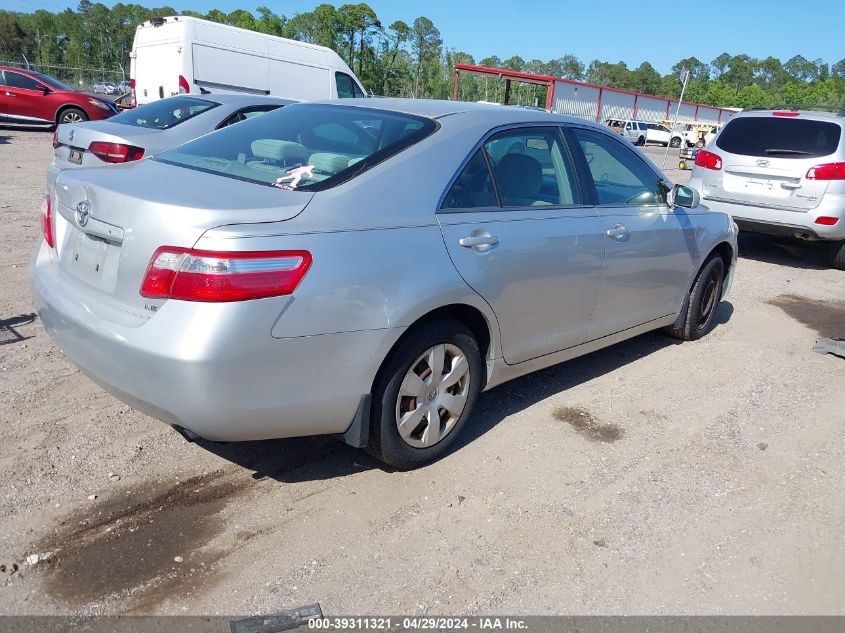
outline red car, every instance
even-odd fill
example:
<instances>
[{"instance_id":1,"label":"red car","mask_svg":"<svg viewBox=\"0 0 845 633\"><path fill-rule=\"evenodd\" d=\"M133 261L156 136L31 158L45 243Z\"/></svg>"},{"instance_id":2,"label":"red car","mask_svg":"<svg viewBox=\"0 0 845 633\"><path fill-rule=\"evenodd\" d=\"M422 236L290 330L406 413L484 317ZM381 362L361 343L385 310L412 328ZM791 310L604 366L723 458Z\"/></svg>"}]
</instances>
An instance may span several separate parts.
<instances>
[{"instance_id":1,"label":"red car","mask_svg":"<svg viewBox=\"0 0 845 633\"><path fill-rule=\"evenodd\" d=\"M119 112L117 105L98 95L76 91L55 79L33 71L0 66L0 123L18 123L32 125L53 125L61 123L75 123L83 121L105 119Z\"/></svg>"}]
</instances>

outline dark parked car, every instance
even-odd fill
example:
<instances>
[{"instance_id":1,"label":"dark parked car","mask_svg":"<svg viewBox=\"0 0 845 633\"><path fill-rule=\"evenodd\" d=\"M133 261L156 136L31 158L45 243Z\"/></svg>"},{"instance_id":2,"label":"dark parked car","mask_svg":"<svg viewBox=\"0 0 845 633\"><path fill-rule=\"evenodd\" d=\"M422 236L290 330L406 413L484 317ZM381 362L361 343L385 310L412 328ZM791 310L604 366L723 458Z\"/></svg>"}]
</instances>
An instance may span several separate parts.
<instances>
[{"instance_id":1,"label":"dark parked car","mask_svg":"<svg viewBox=\"0 0 845 633\"><path fill-rule=\"evenodd\" d=\"M55 79L33 71L0 66L0 123L17 123L33 125L53 125L61 123L77 123L82 121L106 119L120 111L117 106L107 99L93 94L76 91Z\"/></svg>"}]
</instances>

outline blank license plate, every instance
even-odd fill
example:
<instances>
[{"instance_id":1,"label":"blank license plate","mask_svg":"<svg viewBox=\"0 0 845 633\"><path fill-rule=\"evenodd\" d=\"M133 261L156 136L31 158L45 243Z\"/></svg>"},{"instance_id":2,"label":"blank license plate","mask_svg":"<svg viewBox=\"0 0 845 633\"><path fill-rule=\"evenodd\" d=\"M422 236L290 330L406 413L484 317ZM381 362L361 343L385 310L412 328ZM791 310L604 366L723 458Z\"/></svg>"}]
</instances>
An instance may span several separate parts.
<instances>
[{"instance_id":1,"label":"blank license plate","mask_svg":"<svg viewBox=\"0 0 845 633\"><path fill-rule=\"evenodd\" d=\"M72 148L71 146L68 161L77 164L81 164L83 154L83 150L79 148Z\"/></svg>"}]
</instances>

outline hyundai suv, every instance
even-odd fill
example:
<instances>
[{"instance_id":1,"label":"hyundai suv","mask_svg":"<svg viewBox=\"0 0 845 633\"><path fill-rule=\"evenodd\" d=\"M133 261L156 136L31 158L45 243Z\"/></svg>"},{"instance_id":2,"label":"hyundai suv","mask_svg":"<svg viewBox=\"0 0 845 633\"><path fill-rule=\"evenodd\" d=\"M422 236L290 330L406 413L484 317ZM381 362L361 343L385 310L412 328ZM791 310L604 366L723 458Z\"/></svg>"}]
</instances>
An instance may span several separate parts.
<instances>
[{"instance_id":1,"label":"hyundai suv","mask_svg":"<svg viewBox=\"0 0 845 633\"><path fill-rule=\"evenodd\" d=\"M782 235L805 240L830 242L832 266L845 271L845 116L805 111L783 110L758 110L735 114L705 150L698 151L689 186L697 190L707 206L730 214L741 229L775 235Z\"/></svg>"}]
</instances>

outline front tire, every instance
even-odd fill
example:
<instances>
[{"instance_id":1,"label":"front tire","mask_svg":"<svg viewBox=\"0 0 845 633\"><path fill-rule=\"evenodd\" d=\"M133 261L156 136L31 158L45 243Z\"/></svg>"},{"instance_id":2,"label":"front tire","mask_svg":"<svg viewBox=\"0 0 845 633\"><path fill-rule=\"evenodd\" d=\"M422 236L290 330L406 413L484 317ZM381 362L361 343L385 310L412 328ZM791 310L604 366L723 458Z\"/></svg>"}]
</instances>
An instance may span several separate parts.
<instances>
[{"instance_id":1,"label":"front tire","mask_svg":"<svg viewBox=\"0 0 845 633\"><path fill-rule=\"evenodd\" d=\"M830 263L833 268L841 270L845 270L845 240L832 245Z\"/></svg>"},{"instance_id":2,"label":"front tire","mask_svg":"<svg viewBox=\"0 0 845 633\"><path fill-rule=\"evenodd\" d=\"M666 335L686 341L699 340L712 329L715 323L715 316L720 302L725 274L725 261L717 254L713 254L703 264L690 291L684 314L680 325L674 324L665 328Z\"/></svg>"},{"instance_id":3,"label":"front tire","mask_svg":"<svg viewBox=\"0 0 845 633\"><path fill-rule=\"evenodd\" d=\"M399 469L412 469L435 461L446 453L458 436L471 412L483 385L484 368L478 344L470 331L458 321L444 320L425 324L410 334L390 355L380 371L374 388L368 451L384 463Z\"/></svg>"},{"instance_id":4,"label":"front tire","mask_svg":"<svg viewBox=\"0 0 845 633\"><path fill-rule=\"evenodd\" d=\"M639 146L645 146L645 138L641 136L640 136L637 141L636 145Z\"/></svg>"},{"instance_id":5,"label":"front tire","mask_svg":"<svg viewBox=\"0 0 845 633\"><path fill-rule=\"evenodd\" d=\"M58 119L59 124L79 123L89 120L89 117L85 111L76 107L69 107L62 111Z\"/></svg>"}]
</instances>

